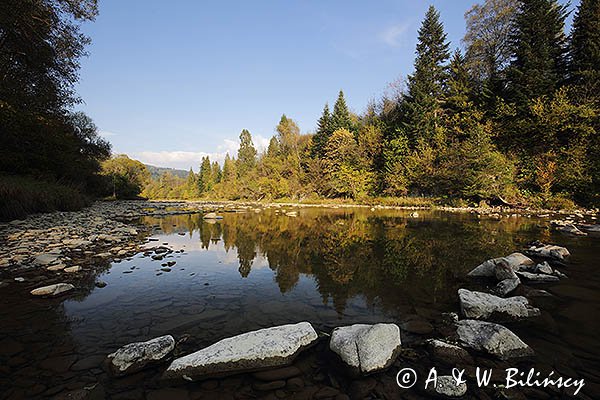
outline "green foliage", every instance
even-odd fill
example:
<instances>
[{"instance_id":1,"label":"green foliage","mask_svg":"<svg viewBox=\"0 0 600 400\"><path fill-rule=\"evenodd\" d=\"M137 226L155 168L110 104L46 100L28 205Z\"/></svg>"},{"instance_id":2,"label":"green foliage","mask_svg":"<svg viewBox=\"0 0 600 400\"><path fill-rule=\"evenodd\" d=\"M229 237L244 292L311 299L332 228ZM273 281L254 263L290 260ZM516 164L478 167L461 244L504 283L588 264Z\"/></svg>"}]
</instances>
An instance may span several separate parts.
<instances>
[{"instance_id":1,"label":"green foliage","mask_svg":"<svg viewBox=\"0 0 600 400\"><path fill-rule=\"evenodd\" d=\"M256 166L256 160L257 152L254 146L250 132L244 128L241 133L239 137L240 141L240 145L238 151L237 164L236 169L239 177L243 177Z\"/></svg>"},{"instance_id":2,"label":"green foliage","mask_svg":"<svg viewBox=\"0 0 600 400\"><path fill-rule=\"evenodd\" d=\"M90 198L73 186L53 182L45 181L25 176L14 176L0 175L0 221L6 221L23 218L29 214L40 212L63 211L74 211L90 204L91 202Z\"/></svg>"},{"instance_id":3,"label":"green foliage","mask_svg":"<svg viewBox=\"0 0 600 400\"><path fill-rule=\"evenodd\" d=\"M600 102L600 0L581 0L575 16L573 20L573 25L569 49L571 62L570 66L571 76L571 81L576 84L580 95L585 99L589 99L598 103Z\"/></svg>"},{"instance_id":4,"label":"green foliage","mask_svg":"<svg viewBox=\"0 0 600 400\"><path fill-rule=\"evenodd\" d=\"M341 129L345 129L349 131L353 131L353 125L351 117L345 100L343 91L340 89L337 99L335 103L333 112L327 132L330 132L328 136L329 136L335 131Z\"/></svg>"},{"instance_id":5,"label":"green foliage","mask_svg":"<svg viewBox=\"0 0 600 400\"><path fill-rule=\"evenodd\" d=\"M113 198L122 199L135 198L139 195L150 180L150 174L145 165L139 161L131 159L125 155L117 155L107 160L102 163L102 174L106 179L105 190L105 194L111 194Z\"/></svg>"},{"instance_id":6,"label":"green foliage","mask_svg":"<svg viewBox=\"0 0 600 400\"><path fill-rule=\"evenodd\" d=\"M311 152L312 157L322 158L324 155L326 143L333 132L331 129L333 125L332 122L332 118L330 113L328 104L326 102L321 116L317 122L317 130L315 134L312 139L312 143Z\"/></svg>"}]
</instances>

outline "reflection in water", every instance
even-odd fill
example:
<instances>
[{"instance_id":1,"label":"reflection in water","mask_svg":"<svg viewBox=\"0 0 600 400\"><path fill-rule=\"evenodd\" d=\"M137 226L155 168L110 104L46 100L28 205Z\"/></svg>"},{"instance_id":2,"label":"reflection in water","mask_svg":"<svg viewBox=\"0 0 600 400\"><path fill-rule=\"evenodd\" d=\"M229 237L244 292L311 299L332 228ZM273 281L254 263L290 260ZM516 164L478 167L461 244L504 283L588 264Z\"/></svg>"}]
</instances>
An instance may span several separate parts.
<instances>
[{"instance_id":1,"label":"reflection in water","mask_svg":"<svg viewBox=\"0 0 600 400\"><path fill-rule=\"evenodd\" d=\"M391 308L401 299L415 303L422 301L435 303L455 295L453 280L484 259L511 251L523 243L514 243L519 238L505 233L519 229L523 232L535 229L535 225L511 220L483 223L469 216L452 216L430 213L419 219L410 219L402 212L378 214L365 210L342 210L333 211L302 210L300 218L287 217L274 212L228 214L222 221L207 223L200 215L176 216L159 219L147 218L146 223L159 225L165 234L187 232L192 241L197 233L200 249L218 251L221 241L226 252L236 251L241 278L249 278L257 256L265 258L281 293L290 292L299 281L301 274L312 277L325 305L331 298L337 312L343 313L347 300L358 295L364 295L370 305L376 302Z\"/></svg>"},{"instance_id":2,"label":"reflection in water","mask_svg":"<svg viewBox=\"0 0 600 400\"><path fill-rule=\"evenodd\" d=\"M501 221L480 220L469 214L456 215L437 212L421 212L420 218L410 218L408 212L359 209L301 209L296 219L270 209L257 213L227 213L220 221L204 221L199 214L143 219L144 223L154 227L156 241L148 242L148 248L166 243L176 251L157 261L142 254L112 265L98 276L108 286L93 289L93 275L79 296L61 300L32 299L24 292L13 291L0 296L0 388L34 397L66 382L73 387L82 387L98 380L113 394L124 390L127 380L112 380L97 368L97 360L125 344L166 334L189 338L182 350L188 352L213 343L225 337L264 327L307 320L320 330L328 331L337 326L356 323L397 322L416 316L433 322L443 311L458 311L456 289L469 283L465 278L466 273L484 260L513 252L529 241L539 239L567 246L573 254L568 271L569 279L548 288L556 297L550 309L542 307L544 316L532 326L514 326L515 331L536 350L537 361L549 365L597 371L600 350L594 335L600 328L594 316L600 312L600 270L590 268L598 254L597 239L558 236L539 226L541 221L524 218L508 218ZM157 371L149 371L143 381L152 386ZM161 264L175 261L166 271ZM21 348L19 352L10 352L8 348Z\"/></svg>"}]
</instances>

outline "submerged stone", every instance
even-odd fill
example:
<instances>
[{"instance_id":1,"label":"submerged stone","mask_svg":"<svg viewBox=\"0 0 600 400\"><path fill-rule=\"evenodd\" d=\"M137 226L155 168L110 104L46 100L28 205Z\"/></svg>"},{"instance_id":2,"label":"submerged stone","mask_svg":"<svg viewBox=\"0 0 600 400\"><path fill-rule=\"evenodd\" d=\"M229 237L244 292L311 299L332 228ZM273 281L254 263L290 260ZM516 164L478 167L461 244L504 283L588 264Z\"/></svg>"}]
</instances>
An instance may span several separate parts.
<instances>
[{"instance_id":1,"label":"submerged stone","mask_svg":"<svg viewBox=\"0 0 600 400\"><path fill-rule=\"evenodd\" d=\"M107 356L108 363L110 372L116 376L120 376L136 372L152 364L155 364L165 359L175 347L175 339L170 335L158 337L145 342L140 342L132 343L122 347L115 352Z\"/></svg>"},{"instance_id":2,"label":"submerged stone","mask_svg":"<svg viewBox=\"0 0 600 400\"><path fill-rule=\"evenodd\" d=\"M249 332L222 340L214 344L189 355L174 360L164 373L163 378L169 380L183 379L188 380L195 380L210 376L222 376L247 371L265 369L289 365L301 351L315 342L318 337L316 332L309 322L301 322L299 323L272 327Z\"/></svg>"}]
</instances>

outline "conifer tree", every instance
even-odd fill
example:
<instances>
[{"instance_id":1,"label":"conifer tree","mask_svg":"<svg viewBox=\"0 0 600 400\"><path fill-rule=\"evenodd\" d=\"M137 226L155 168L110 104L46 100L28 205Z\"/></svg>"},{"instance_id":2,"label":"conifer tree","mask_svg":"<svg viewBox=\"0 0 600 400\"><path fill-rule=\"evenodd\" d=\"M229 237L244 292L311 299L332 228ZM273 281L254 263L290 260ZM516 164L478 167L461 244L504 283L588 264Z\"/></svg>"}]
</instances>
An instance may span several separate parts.
<instances>
[{"instance_id":1,"label":"conifer tree","mask_svg":"<svg viewBox=\"0 0 600 400\"><path fill-rule=\"evenodd\" d=\"M221 175L222 175L220 166L218 162L215 160L212 164L211 169L211 179L213 184L219 183L221 180Z\"/></svg>"},{"instance_id":2,"label":"conifer tree","mask_svg":"<svg viewBox=\"0 0 600 400\"><path fill-rule=\"evenodd\" d=\"M352 132L352 122L348 108L345 100L343 91L340 89L334 108L333 113L331 117L331 125L328 132L334 133L333 132L339 129L345 129ZM330 133L327 134L330 136Z\"/></svg>"},{"instance_id":3,"label":"conifer tree","mask_svg":"<svg viewBox=\"0 0 600 400\"><path fill-rule=\"evenodd\" d=\"M331 117L328 104L326 103L323 110L322 114L317 123L317 130L315 134L312 139L311 157L315 158L323 158L327 142L332 133L331 128L332 124Z\"/></svg>"},{"instance_id":4,"label":"conifer tree","mask_svg":"<svg viewBox=\"0 0 600 400\"><path fill-rule=\"evenodd\" d=\"M522 0L515 19L512 35L513 61L510 67L508 78L509 97L522 110L527 108L531 99L543 96L550 96L565 81L566 63L566 37L564 33L564 22L567 15L566 6L561 5L555 0Z\"/></svg>"},{"instance_id":5,"label":"conifer tree","mask_svg":"<svg viewBox=\"0 0 600 400\"><path fill-rule=\"evenodd\" d=\"M249 131L245 129L243 129L239 137L240 139L240 145L238 150L237 167L237 173L240 177L245 175L256 166L256 160L257 152L254 146L251 135Z\"/></svg>"},{"instance_id":6,"label":"conifer tree","mask_svg":"<svg viewBox=\"0 0 600 400\"><path fill-rule=\"evenodd\" d=\"M596 101L600 100L600 69L600 0L582 0L574 17L570 43L570 59L571 63L570 68L572 81L594 97Z\"/></svg>"},{"instance_id":7,"label":"conifer tree","mask_svg":"<svg viewBox=\"0 0 600 400\"><path fill-rule=\"evenodd\" d=\"M235 164L235 160L230 157L227 152L223 165L222 174L222 178L221 178L223 182L231 183L235 181L237 174Z\"/></svg>"},{"instance_id":8,"label":"conifer tree","mask_svg":"<svg viewBox=\"0 0 600 400\"><path fill-rule=\"evenodd\" d=\"M199 194L203 194L207 192L212 188L211 165L210 161L208 156L202 158L202 160L198 176L198 182Z\"/></svg>"},{"instance_id":9,"label":"conifer tree","mask_svg":"<svg viewBox=\"0 0 600 400\"><path fill-rule=\"evenodd\" d=\"M185 191L188 198L193 198L197 196L198 190L196 174L193 172L192 168L190 168L187 179L186 183L186 187Z\"/></svg>"},{"instance_id":10,"label":"conifer tree","mask_svg":"<svg viewBox=\"0 0 600 400\"><path fill-rule=\"evenodd\" d=\"M269 145L267 149L267 153L266 153L268 157L273 158L279 155L280 151L280 148L279 141L276 136L274 136L269 140Z\"/></svg>"},{"instance_id":11,"label":"conifer tree","mask_svg":"<svg viewBox=\"0 0 600 400\"><path fill-rule=\"evenodd\" d=\"M468 71L465 59L460 50L456 50L451 60L449 67L446 94L444 105L444 110L445 124L449 131L449 135L451 139L455 139L462 140L466 138L467 134L481 120L482 116L477 110L473 100L474 94L473 83Z\"/></svg>"},{"instance_id":12,"label":"conifer tree","mask_svg":"<svg viewBox=\"0 0 600 400\"><path fill-rule=\"evenodd\" d=\"M441 120L441 104L447 73L445 64L449 56L449 44L446 40L446 34L438 12L434 7L430 5L423 22L418 32L418 41L416 50L415 69L414 74L408 77L408 93L405 99L405 113L406 119L404 127L413 146L422 141L430 144L440 140Z\"/></svg>"}]
</instances>

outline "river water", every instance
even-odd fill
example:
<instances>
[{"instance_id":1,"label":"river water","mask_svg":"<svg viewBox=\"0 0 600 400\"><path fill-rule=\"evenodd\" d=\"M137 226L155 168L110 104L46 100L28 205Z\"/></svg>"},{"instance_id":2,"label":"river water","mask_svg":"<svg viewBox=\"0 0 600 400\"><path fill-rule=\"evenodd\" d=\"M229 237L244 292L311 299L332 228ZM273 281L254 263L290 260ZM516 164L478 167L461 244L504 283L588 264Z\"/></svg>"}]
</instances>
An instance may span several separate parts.
<instances>
[{"instance_id":1,"label":"river water","mask_svg":"<svg viewBox=\"0 0 600 400\"><path fill-rule=\"evenodd\" d=\"M97 277L91 277L85 295L52 300L35 299L18 292L0 292L0 399L47 398L79 389L102 388L102 398L203 398L224 396L223 390L205 384L179 389L162 389L157 379L160 368L120 379L111 378L99 367L101 359L124 344L167 334L186 339L181 346L183 353L194 351L226 337L269 326L309 320L317 330L328 333L335 327L356 323L397 322L402 328L403 341L409 346L425 338L442 336L437 327L442 313L459 311L457 288L478 286L465 278L467 272L488 258L503 256L521 249L533 239L568 247L572 255L563 271L569 277L551 285L535 286L551 293L554 297L536 301L543 314L536 321L509 327L536 351L535 363L574 378L586 378L586 386L579 398L600 398L599 386L600 378L600 285L600 237L570 237L550 231L546 220L522 217L504 218L499 221L470 215L419 210L419 217L411 217L409 211L301 208L296 218L271 209L225 214L222 220L206 221L198 214L145 218L141 222L153 230L146 248L163 245L175 250L162 260L154 260L148 252L107 266ZM229 382L233 395L243 382ZM94 280L106 282L106 288L93 287ZM329 380L336 371L324 371ZM168 268L162 264L176 262Z\"/></svg>"}]
</instances>

